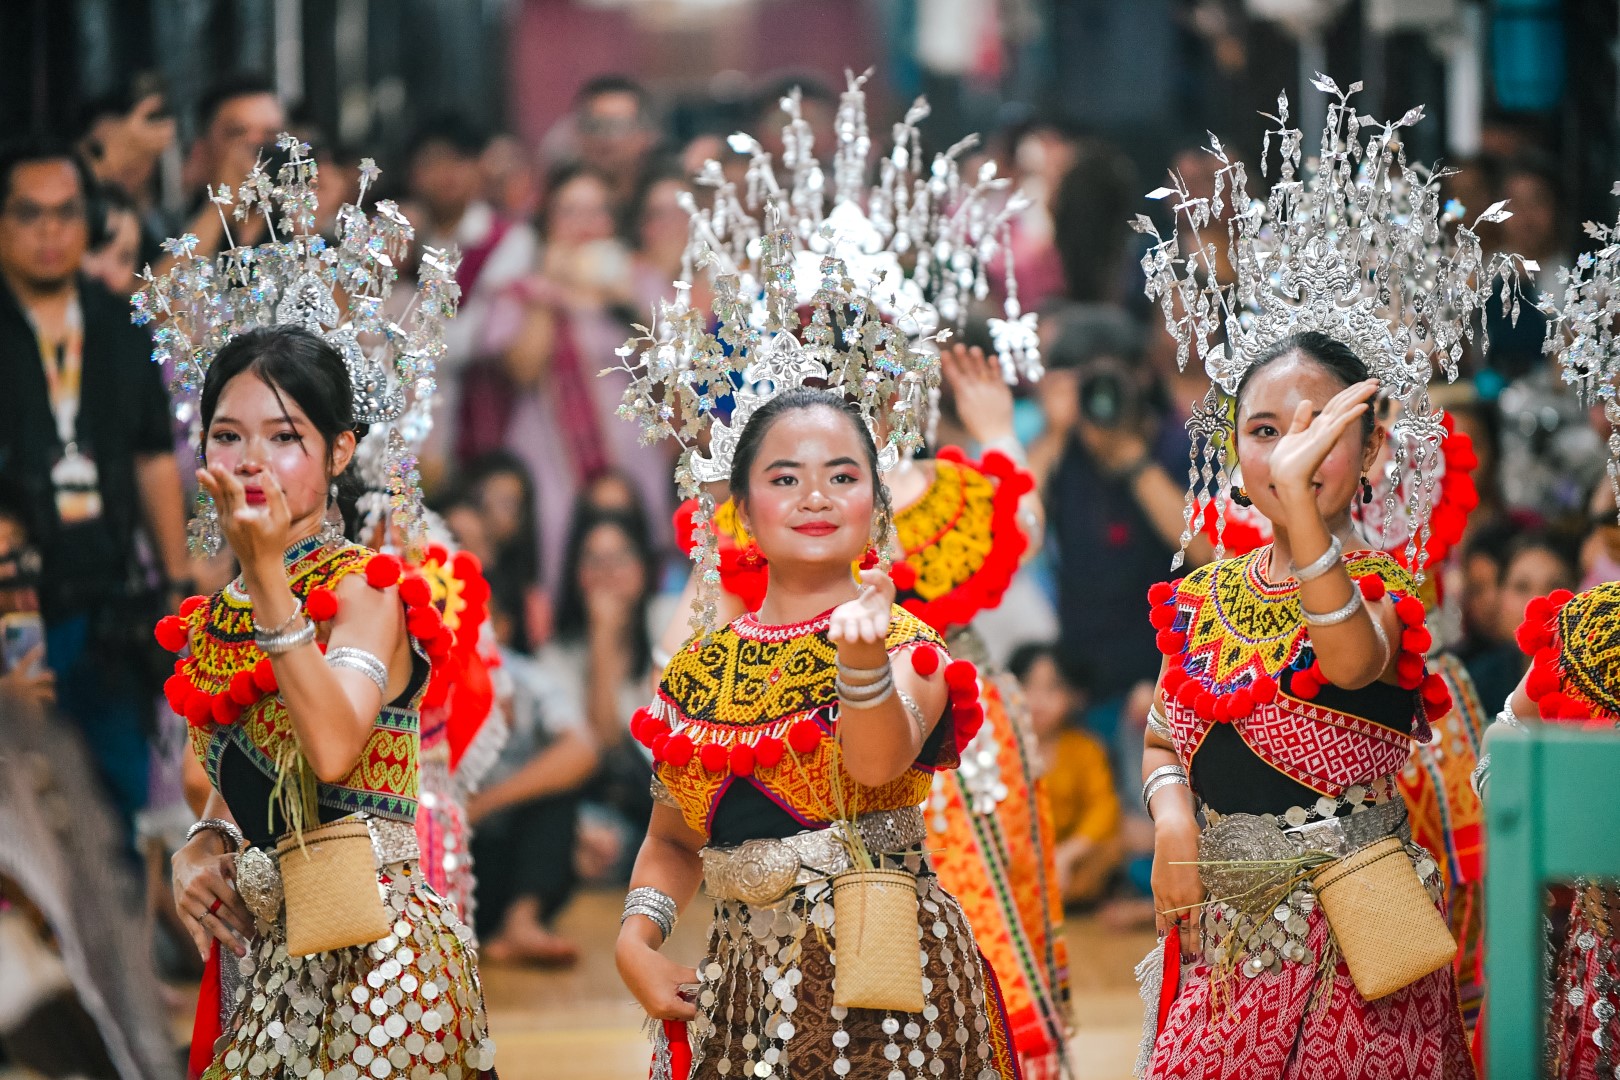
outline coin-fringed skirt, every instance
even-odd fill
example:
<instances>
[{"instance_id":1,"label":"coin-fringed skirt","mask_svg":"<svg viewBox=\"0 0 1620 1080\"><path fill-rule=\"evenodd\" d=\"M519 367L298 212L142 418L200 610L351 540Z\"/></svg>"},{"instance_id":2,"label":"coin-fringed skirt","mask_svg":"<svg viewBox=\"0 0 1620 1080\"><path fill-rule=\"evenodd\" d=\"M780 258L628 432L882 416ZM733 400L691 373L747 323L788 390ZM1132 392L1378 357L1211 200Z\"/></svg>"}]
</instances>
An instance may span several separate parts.
<instances>
[{"instance_id":1,"label":"coin-fringed skirt","mask_svg":"<svg viewBox=\"0 0 1620 1080\"><path fill-rule=\"evenodd\" d=\"M240 963L243 979L236 992L237 1004L203 1080L255 1080L262 1077L290 1077L299 1080L461 1080L492 1072L496 1048L488 1033L469 929L428 885L416 862L399 862L379 870L379 884L395 919L390 935L372 944L295 958L286 952L284 921L258 921L258 936Z\"/></svg>"},{"instance_id":2,"label":"coin-fringed skirt","mask_svg":"<svg viewBox=\"0 0 1620 1080\"><path fill-rule=\"evenodd\" d=\"M958 903L940 888L934 875L914 855L906 860L918 873L919 944L924 957L925 1010L918 1014L834 1007L833 982L836 971L836 934L831 888L822 881L798 889L771 906L754 906L738 901L717 901L707 956L699 965L699 1017L687 1028L693 1056L690 1079L886 1080L893 1076L947 1080L1016 1080L1020 1075L1008 1034L1006 1013L995 978L978 949Z\"/></svg>"}]
</instances>

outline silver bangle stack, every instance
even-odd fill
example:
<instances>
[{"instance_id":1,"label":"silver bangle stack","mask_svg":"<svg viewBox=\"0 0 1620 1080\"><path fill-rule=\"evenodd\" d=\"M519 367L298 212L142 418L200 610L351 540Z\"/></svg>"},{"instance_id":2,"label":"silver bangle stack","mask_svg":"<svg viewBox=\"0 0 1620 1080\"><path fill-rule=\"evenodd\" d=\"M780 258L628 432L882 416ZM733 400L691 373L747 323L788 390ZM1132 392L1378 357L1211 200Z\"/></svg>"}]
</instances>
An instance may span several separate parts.
<instances>
[{"instance_id":1,"label":"silver bangle stack","mask_svg":"<svg viewBox=\"0 0 1620 1080\"><path fill-rule=\"evenodd\" d=\"M661 930L662 940L667 940L675 925L677 914L677 903L672 897L653 887L639 887L631 890L626 897L620 925L633 915L641 915L651 920Z\"/></svg>"},{"instance_id":2,"label":"silver bangle stack","mask_svg":"<svg viewBox=\"0 0 1620 1080\"><path fill-rule=\"evenodd\" d=\"M1290 563L1290 572L1295 579L1302 584L1316 579L1328 573L1334 566L1339 564L1342 553L1342 543L1339 538L1333 537L1328 548L1321 556L1305 567L1299 567Z\"/></svg>"},{"instance_id":3,"label":"silver bangle stack","mask_svg":"<svg viewBox=\"0 0 1620 1080\"><path fill-rule=\"evenodd\" d=\"M1363 596L1359 589L1353 585L1349 601L1341 607L1330 612L1322 613L1314 613L1301 606L1301 617L1308 626L1331 626L1340 624L1351 618L1364 604Z\"/></svg>"},{"instance_id":4,"label":"silver bangle stack","mask_svg":"<svg viewBox=\"0 0 1620 1080\"><path fill-rule=\"evenodd\" d=\"M238 851L245 845L245 837L236 825L225 819L210 818L199 820L190 826L184 840L187 844L199 833L205 831L215 832L226 840L229 851Z\"/></svg>"},{"instance_id":5,"label":"silver bangle stack","mask_svg":"<svg viewBox=\"0 0 1620 1080\"><path fill-rule=\"evenodd\" d=\"M385 699L387 695L388 673L387 665L376 655L368 651L353 647L339 647L328 650L325 657L327 665L333 668L347 668L358 671L363 674L373 682Z\"/></svg>"},{"instance_id":6,"label":"silver bangle stack","mask_svg":"<svg viewBox=\"0 0 1620 1080\"><path fill-rule=\"evenodd\" d=\"M1173 733L1168 722L1155 701L1150 707L1147 717L1147 727L1152 733L1168 742L1173 740Z\"/></svg>"},{"instance_id":7,"label":"silver bangle stack","mask_svg":"<svg viewBox=\"0 0 1620 1080\"><path fill-rule=\"evenodd\" d=\"M1486 797L1491 767L1491 754L1487 752L1481 755L1475 768L1471 774L1471 784L1476 794L1482 798ZM1499 725L1507 728L1524 729L1524 722L1515 714L1510 701L1505 701L1501 711L1496 715L1493 727Z\"/></svg>"},{"instance_id":8,"label":"silver bangle stack","mask_svg":"<svg viewBox=\"0 0 1620 1080\"><path fill-rule=\"evenodd\" d=\"M836 687L841 706L846 706L853 709L866 709L876 707L895 693L892 665L886 664L873 668L854 668L840 663L838 667Z\"/></svg>"},{"instance_id":9,"label":"silver bangle stack","mask_svg":"<svg viewBox=\"0 0 1620 1080\"><path fill-rule=\"evenodd\" d=\"M1191 786L1186 769L1181 764L1169 764L1153 770L1144 781L1141 794L1142 802L1150 817L1152 817L1151 798L1161 789L1170 786Z\"/></svg>"},{"instance_id":10,"label":"silver bangle stack","mask_svg":"<svg viewBox=\"0 0 1620 1080\"><path fill-rule=\"evenodd\" d=\"M266 628L254 620L252 624L255 636L255 644L268 656L277 656L314 641L316 637L316 627L313 621L304 617L303 601L298 601L292 614L278 628ZM303 624L295 629L291 628L301 619Z\"/></svg>"}]
</instances>

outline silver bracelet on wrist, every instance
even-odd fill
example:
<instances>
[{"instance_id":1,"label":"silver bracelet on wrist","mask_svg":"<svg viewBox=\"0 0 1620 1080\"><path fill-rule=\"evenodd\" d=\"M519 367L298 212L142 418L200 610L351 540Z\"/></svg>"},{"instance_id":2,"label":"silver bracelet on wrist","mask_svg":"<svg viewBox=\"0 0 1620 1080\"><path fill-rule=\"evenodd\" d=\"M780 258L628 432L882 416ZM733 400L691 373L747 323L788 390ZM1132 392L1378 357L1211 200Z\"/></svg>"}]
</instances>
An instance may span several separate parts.
<instances>
[{"instance_id":1,"label":"silver bracelet on wrist","mask_svg":"<svg viewBox=\"0 0 1620 1080\"><path fill-rule=\"evenodd\" d=\"M228 849L232 851L240 850L246 843L244 836L238 827L228 820L215 818L206 818L197 821L190 826L184 840L188 844L199 832L212 831L219 835L226 841Z\"/></svg>"},{"instance_id":2,"label":"silver bracelet on wrist","mask_svg":"<svg viewBox=\"0 0 1620 1080\"><path fill-rule=\"evenodd\" d=\"M1495 718L1495 723L1501 724L1509 728L1520 729L1524 728L1524 722L1515 715L1510 699L1505 701L1501 710Z\"/></svg>"},{"instance_id":3,"label":"silver bracelet on wrist","mask_svg":"<svg viewBox=\"0 0 1620 1080\"><path fill-rule=\"evenodd\" d=\"M256 638L273 639L287 633L304 610L302 600L295 600L295 606L294 610L283 623L274 628L265 627L257 622L256 617L250 620Z\"/></svg>"},{"instance_id":4,"label":"silver bracelet on wrist","mask_svg":"<svg viewBox=\"0 0 1620 1080\"><path fill-rule=\"evenodd\" d=\"M1159 790L1167 786L1180 785L1191 786L1185 767L1179 764L1169 764L1157 768L1150 773L1143 783L1141 795L1143 805L1152 818L1151 798Z\"/></svg>"},{"instance_id":5,"label":"silver bracelet on wrist","mask_svg":"<svg viewBox=\"0 0 1620 1080\"><path fill-rule=\"evenodd\" d=\"M893 672L886 670L882 677L869 682L849 682L840 674L836 679L836 686L839 696L844 700L856 702L877 698L893 687Z\"/></svg>"},{"instance_id":6,"label":"silver bracelet on wrist","mask_svg":"<svg viewBox=\"0 0 1620 1080\"><path fill-rule=\"evenodd\" d=\"M330 648L325 657L328 666L334 668L348 668L359 672L371 680L377 687L380 694L387 699L388 667L381 659L371 652L353 647Z\"/></svg>"},{"instance_id":7,"label":"silver bracelet on wrist","mask_svg":"<svg viewBox=\"0 0 1620 1080\"><path fill-rule=\"evenodd\" d=\"M674 927L678 911L676 900L654 887L638 887L627 894L620 922L620 926L633 915L641 915L652 921L661 930L662 940L667 940Z\"/></svg>"},{"instance_id":8,"label":"silver bracelet on wrist","mask_svg":"<svg viewBox=\"0 0 1620 1080\"><path fill-rule=\"evenodd\" d=\"M884 681L881 685L881 691L872 695L856 698L852 698L846 695L840 687L839 694L840 707L858 710L862 710L874 708L886 701L894 695L895 688L892 679Z\"/></svg>"},{"instance_id":9,"label":"silver bracelet on wrist","mask_svg":"<svg viewBox=\"0 0 1620 1080\"><path fill-rule=\"evenodd\" d=\"M1470 776L1470 783L1476 795L1483 799L1485 798L1488 786L1491 762L1491 755L1487 752L1480 757Z\"/></svg>"},{"instance_id":10,"label":"silver bracelet on wrist","mask_svg":"<svg viewBox=\"0 0 1620 1080\"><path fill-rule=\"evenodd\" d=\"M1359 589L1352 585L1351 598L1342 607L1326 613L1316 613L1304 608L1302 603L1300 610L1303 621L1309 626L1331 626L1340 624L1351 618L1364 605L1363 597Z\"/></svg>"},{"instance_id":11,"label":"silver bracelet on wrist","mask_svg":"<svg viewBox=\"0 0 1620 1080\"><path fill-rule=\"evenodd\" d=\"M1302 584L1316 579L1324 575L1340 562L1342 551L1342 543L1337 537L1333 537L1327 550L1318 558L1306 566L1301 567L1290 564L1290 572L1295 579Z\"/></svg>"},{"instance_id":12,"label":"silver bracelet on wrist","mask_svg":"<svg viewBox=\"0 0 1620 1080\"><path fill-rule=\"evenodd\" d=\"M858 682L867 681L876 681L892 673L892 665L887 661L881 665L869 668L863 668L847 665L841 662L837 663L837 674L844 679L852 679Z\"/></svg>"},{"instance_id":13,"label":"silver bracelet on wrist","mask_svg":"<svg viewBox=\"0 0 1620 1080\"><path fill-rule=\"evenodd\" d=\"M262 652L271 657L279 656L301 646L314 642L317 634L317 627L313 621L306 619L299 629L270 636L255 635L255 643Z\"/></svg>"}]
</instances>

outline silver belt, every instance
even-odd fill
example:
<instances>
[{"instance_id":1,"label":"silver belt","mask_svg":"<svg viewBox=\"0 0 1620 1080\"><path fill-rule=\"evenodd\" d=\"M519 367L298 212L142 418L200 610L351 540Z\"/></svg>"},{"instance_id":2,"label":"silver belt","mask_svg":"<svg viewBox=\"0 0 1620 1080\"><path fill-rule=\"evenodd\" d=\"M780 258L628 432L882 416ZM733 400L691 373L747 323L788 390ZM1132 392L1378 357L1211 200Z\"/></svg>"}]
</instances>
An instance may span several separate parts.
<instances>
[{"instance_id":1,"label":"silver belt","mask_svg":"<svg viewBox=\"0 0 1620 1080\"><path fill-rule=\"evenodd\" d=\"M283 900L283 889L278 856L274 847L266 848L255 846L244 850L236 856L236 885L244 903L254 915L268 922L274 922L279 916ZM378 870L396 863L420 860L420 850L414 824L360 813L350 816L365 821L369 834Z\"/></svg>"},{"instance_id":2,"label":"silver belt","mask_svg":"<svg viewBox=\"0 0 1620 1080\"><path fill-rule=\"evenodd\" d=\"M1219 897L1246 895L1262 882L1280 874L1276 868L1262 864L1292 859L1313 852L1323 852L1339 858L1386 836L1396 835L1409 844L1411 839L1405 799L1397 798L1342 816L1332 817L1287 829L1280 828L1267 816L1246 814L1210 815L1211 823L1201 832L1199 844L1200 875L1212 895ZM1263 865L1247 867L1243 863L1258 863Z\"/></svg>"},{"instance_id":3,"label":"silver belt","mask_svg":"<svg viewBox=\"0 0 1620 1080\"><path fill-rule=\"evenodd\" d=\"M794 889L851 869L853 865L840 831L850 828L845 822L835 822L825 829L807 831L779 839L766 838L750 840L731 848L704 847L701 851L705 892L716 900L736 900L756 906L771 904ZM896 854L920 847L926 837L924 818L920 806L862 814L853 824L867 850L873 854Z\"/></svg>"}]
</instances>

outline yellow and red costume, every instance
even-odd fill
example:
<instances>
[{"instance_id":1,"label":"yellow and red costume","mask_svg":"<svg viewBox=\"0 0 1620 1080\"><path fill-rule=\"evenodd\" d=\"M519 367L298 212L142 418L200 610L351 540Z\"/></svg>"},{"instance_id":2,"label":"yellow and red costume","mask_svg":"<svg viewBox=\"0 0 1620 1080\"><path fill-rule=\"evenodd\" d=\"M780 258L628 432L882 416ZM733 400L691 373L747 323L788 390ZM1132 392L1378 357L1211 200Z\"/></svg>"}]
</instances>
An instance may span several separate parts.
<instances>
[{"instance_id":1,"label":"yellow and red costume","mask_svg":"<svg viewBox=\"0 0 1620 1080\"><path fill-rule=\"evenodd\" d=\"M961 768L936 772L918 800L926 799L927 842L942 886L961 903L978 943L1000 982L1013 1040L1025 1077L1042 1080L1060 1075L1069 1022L1067 957L1053 859L1053 832L1042 780L1035 775L1027 723L1014 687L989 674L978 682L983 728L963 749ZM983 651L966 627L978 612L998 605L1029 546L1017 516L1020 501L1034 482L1005 455L993 450L974 463L955 447L945 447L933 463L933 478L921 498L895 512L894 527L899 549L891 570L899 606L942 636L951 635L952 652L970 653L983 669ZM742 531L731 502L718 507L713 518L720 541L721 585L753 610L763 596L769 567ZM690 549L690 508L677 517L677 533Z\"/></svg>"},{"instance_id":2,"label":"yellow and red costume","mask_svg":"<svg viewBox=\"0 0 1620 1080\"><path fill-rule=\"evenodd\" d=\"M956 900L939 885L923 841L920 810L938 771L952 769L982 720L973 665L946 657L941 637L922 622L896 606L886 643L890 657L928 675L943 667L951 702L910 768L886 784L869 788L848 775L838 740L837 650L827 636L830 612L806 623L770 627L745 614L716 632L693 639L670 659L654 702L632 719L632 734L653 752L656 795L704 838L705 887L716 901L707 957L699 963L698 1019L687 1025L666 1025L683 1053L659 1052L653 1075L708 1080L731 1076L886 1076L903 1058L912 1072L949 1079L1020 1076L997 983ZM923 956L927 1006L921 1014L897 1014L832 1005L837 929L824 858L806 852L837 856L837 844L818 845L834 822L854 822L878 863L916 875L919 943Z\"/></svg>"}]
</instances>

